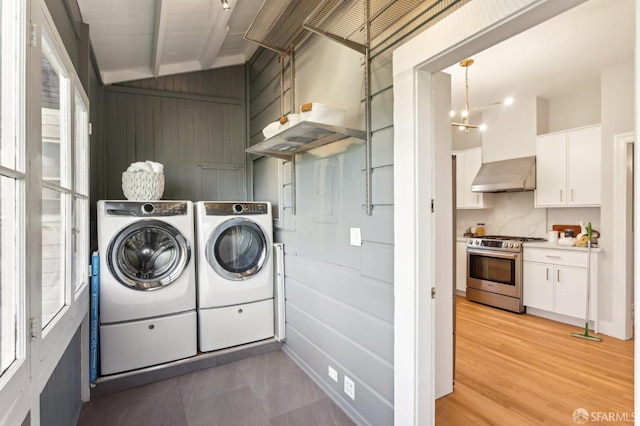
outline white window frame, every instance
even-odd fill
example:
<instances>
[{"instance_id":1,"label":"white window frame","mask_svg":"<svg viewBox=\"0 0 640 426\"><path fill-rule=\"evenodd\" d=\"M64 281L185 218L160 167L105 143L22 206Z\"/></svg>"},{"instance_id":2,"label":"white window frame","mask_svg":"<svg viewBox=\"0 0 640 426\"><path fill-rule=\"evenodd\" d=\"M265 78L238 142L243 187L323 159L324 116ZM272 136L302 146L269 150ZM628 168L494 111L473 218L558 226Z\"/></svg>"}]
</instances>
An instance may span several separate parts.
<instances>
[{"instance_id":1,"label":"white window frame","mask_svg":"<svg viewBox=\"0 0 640 426\"><path fill-rule=\"evenodd\" d=\"M14 123L14 126L2 126L2 138L12 138L17 142L13 154L16 162L13 168L0 167L0 175L15 179L17 183L16 192L18 215L17 221L16 272L14 293L10 297L17 297L17 305L15 309L16 327L15 332L16 358L0 376L0 424L13 424L21 422L25 413L29 411L31 390L30 381L30 366L29 362L30 348L27 342L27 322L29 307L27 301L27 294L25 272L25 183L26 179L25 168L25 153L26 127L25 113L26 61L26 32L20 30L26 28L28 9L26 0L16 0L2 3L2 46L1 51L4 58L16 58L13 75L1 72L3 94L11 90L12 94L1 97L2 106L1 110L3 123Z\"/></svg>"},{"instance_id":2,"label":"white window frame","mask_svg":"<svg viewBox=\"0 0 640 426\"><path fill-rule=\"evenodd\" d=\"M87 284L75 291L71 278L72 259L71 246L71 232L68 232L65 247L65 305L43 330L41 326L35 328L40 335L39 360L39 380L36 388L39 394L43 389L69 343L88 312L89 306L89 293ZM36 13L31 17L31 21L36 24L37 40L41 40L44 30L51 48L55 49L59 60L69 78L69 83L65 89L69 101L67 118L64 123L66 134L70 137L71 147L75 138L71 137L74 129L76 93L80 93L89 114L89 102L50 14L43 0L32 0L33 4L37 4ZM42 183L41 187L46 187L57 190L67 199L65 204L67 211L64 218L68 230L72 229L71 214L74 180L72 172L74 161L72 155L73 147L65 155L67 163L61 166L66 166L68 175L66 185L62 175L60 188L54 185ZM41 293L36 290L32 294L37 294L36 300L31 300L33 309L32 318L41 318L41 312L35 310L41 307ZM33 101L32 108L40 110L40 83L37 83L37 93L30 94ZM40 67L40 49L34 49L38 51L38 62L31 64L31 72L38 75L38 82L41 78L40 72L33 72ZM41 150L41 135L38 135L38 146ZM30 123L30 127L41 128L34 123ZM37 170L38 178L42 176L41 170ZM61 116L61 128L64 121ZM61 114L64 109L61 104Z\"/></svg>"},{"instance_id":3,"label":"white window frame","mask_svg":"<svg viewBox=\"0 0 640 426\"><path fill-rule=\"evenodd\" d=\"M48 182L43 184L41 158L42 148L41 105L41 52L42 27L46 28L51 47L57 50L61 64L69 76L68 92L69 102L68 120L64 123L68 135L73 135L69 146L71 152L76 139L74 132L76 96L84 102L88 121L90 104L56 28L43 0L12 0L10 3L19 8L19 18L16 27L24 30L18 32L20 39L12 41L20 50L20 70L15 99L19 100L19 108L15 108L19 131L20 146L25 156L23 163L30 166L25 172L13 171L0 166L0 175L8 175L23 182L20 195L22 208L20 236L23 246L17 248L22 255L20 264L23 284L19 290L23 302L18 313L20 324L18 331L19 349L18 358L0 378L0 424L21 424L28 413L33 424L40 424L40 395L73 337L88 316L89 306L88 275L78 287L70 282L71 273L65 279L65 305L43 331L41 325L42 243L41 224L43 187L58 189L56 183ZM67 207L71 208L71 201L75 195L75 181L73 172L76 162L72 153L68 153L67 158L70 175L62 194L68 198ZM86 246L81 249L87 265L89 261L88 245L89 231L87 202L86 221L81 232L86 233ZM71 236L69 231L65 261L70 272L72 265ZM82 382L80 398L87 395L89 384ZM82 354L83 363L77 367L82 369L89 354ZM86 165L88 169L89 148L87 136ZM88 187L82 197L89 200ZM3 33L3 43L9 43L8 37ZM71 212L65 220L71 220ZM88 372L80 377L88 377Z\"/></svg>"}]
</instances>

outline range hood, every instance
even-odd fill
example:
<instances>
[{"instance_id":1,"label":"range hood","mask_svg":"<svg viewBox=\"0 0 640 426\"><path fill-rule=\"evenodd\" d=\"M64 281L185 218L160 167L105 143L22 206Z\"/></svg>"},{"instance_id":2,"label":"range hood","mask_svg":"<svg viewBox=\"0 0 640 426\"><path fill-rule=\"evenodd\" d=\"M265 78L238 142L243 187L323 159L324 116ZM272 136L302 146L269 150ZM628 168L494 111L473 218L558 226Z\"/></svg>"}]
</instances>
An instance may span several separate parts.
<instances>
[{"instance_id":1,"label":"range hood","mask_svg":"<svg viewBox=\"0 0 640 426\"><path fill-rule=\"evenodd\" d=\"M475 178L472 183L471 190L474 192L508 192L531 191L535 189L536 182L535 165L536 156L530 156L493 162L483 163Z\"/></svg>"}]
</instances>

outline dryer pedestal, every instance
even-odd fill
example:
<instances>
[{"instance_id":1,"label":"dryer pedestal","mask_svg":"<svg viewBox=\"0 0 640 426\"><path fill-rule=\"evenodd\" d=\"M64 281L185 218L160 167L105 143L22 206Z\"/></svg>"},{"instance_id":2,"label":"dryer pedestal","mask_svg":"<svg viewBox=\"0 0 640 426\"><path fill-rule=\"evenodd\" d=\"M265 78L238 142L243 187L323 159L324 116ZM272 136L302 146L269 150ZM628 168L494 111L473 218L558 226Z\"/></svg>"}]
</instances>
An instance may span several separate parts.
<instances>
[{"instance_id":1,"label":"dryer pedestal","mask_svg":"<svg viewBox=\"0 0 640 426\"><path fill-rule=\"evenodd\" d=\"M198 313L199 333L199 351L206 352L226 348L265 339L274 336L274 303L272 298L267 300L218 308L199 309Z\"/></svg>"},{"instance_id":2,"label":"dryer pedestal","mask_svg":"<svg viewBox=\"0 0 640 426\"><path fill-rule=\"evenodd\" d=\"M100 325L100 353L101 375L113 374L186 358L197 354L197 318L195 310L172 315L128 322Z\"/></svg>"}]
</instances>

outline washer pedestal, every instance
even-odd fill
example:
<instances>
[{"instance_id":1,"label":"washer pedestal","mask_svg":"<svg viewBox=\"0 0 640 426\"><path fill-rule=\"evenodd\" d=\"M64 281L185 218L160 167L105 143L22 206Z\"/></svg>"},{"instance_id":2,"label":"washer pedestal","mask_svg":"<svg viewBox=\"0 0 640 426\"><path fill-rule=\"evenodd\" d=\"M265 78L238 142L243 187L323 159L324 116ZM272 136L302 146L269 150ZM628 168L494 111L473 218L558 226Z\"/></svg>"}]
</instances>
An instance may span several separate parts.
<instances>
[{"instance_id":1,"label":"washer pedestal","mask_svg":"<svg viewBox=\"0 0 640 426\"><path fill-rule=\"evenodd\" d=\"M100 352L101 376L150 366L193 356L197 354L197 318L195 310L183 313L148 319L111 324L100 325Z\"/></svg>"},{"instance_id":2,"label":"washer pedestal","mask_svg":"<svg viewBox=\"0 0 640 426\"><path fill-rule=\"evenodd\" d=\"M200 309L198 313L199 333L199 350L205 352L225 348L260 340L274 336L274 311L273 298L268 300L219 308Z\"/></svg>"}]
</instances>

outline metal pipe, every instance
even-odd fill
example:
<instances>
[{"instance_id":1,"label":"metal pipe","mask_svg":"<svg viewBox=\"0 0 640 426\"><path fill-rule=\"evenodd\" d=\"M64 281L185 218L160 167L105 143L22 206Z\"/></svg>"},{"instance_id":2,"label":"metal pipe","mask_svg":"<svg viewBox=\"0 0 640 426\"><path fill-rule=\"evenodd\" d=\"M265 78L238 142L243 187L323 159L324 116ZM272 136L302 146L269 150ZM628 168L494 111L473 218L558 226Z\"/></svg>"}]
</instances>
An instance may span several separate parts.
<instances>
[{"instance_id":1,"label":"metal pipe","mask_svg":"<svg viewBox=\"0 0 640 426\"><path fill-rule=\"evenodd\" d=\"M290 68L290 113L296 113L295 106L296 105L295 100L295 50L292 48L289 55L290 60L289 64Z\"/></svg>"},{"instance_id":2,"label":"metal pipe","mask_svg":"<svg viewBox=\"0 0 640 426\"><path fill-rule=\"evenodd\" d=\"M365 35L365 60L364 69L365 109L366 143L365 144L365 166L366 170L365 185L366 195L365 193L366 211L366 215L372 215L372 211L373 207L372 202L372 157L371 153L372 149L372 144L371 103L371 89L370 48L370 0L365 0Z\"/></svg>"},{"instance_id":3,"label":"metal pipe","mask_svg":"<svg viewBox=\"0 0 640 426\"><path fill-rule=\"evenodd\" d=\"M284 116L285 112L284 100L285 88L284 78L285 70L284 59L285 61L285 56L284 54L280 54L280 117Z\"/></svg>"}]
</instances>

